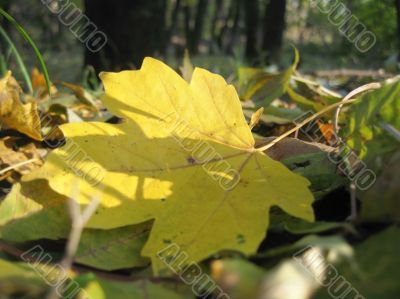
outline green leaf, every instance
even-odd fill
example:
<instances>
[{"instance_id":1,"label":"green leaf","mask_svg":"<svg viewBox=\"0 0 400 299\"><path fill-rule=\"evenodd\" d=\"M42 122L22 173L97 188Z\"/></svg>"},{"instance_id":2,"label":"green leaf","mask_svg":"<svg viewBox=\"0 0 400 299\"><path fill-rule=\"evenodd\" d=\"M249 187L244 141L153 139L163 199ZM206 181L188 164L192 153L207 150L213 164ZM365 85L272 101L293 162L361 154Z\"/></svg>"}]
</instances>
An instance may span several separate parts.
<instances>
[{"instance_id":1,"label":"green leaf","mask_svg":"<svg viewBox=\"0 0 400 299\"><path fill-rule=\"evenodd\" d=\"M20 243L42 239L58 240L68 238L70 229L70 221L65 203L66 198L58 194L49 188L46 180L16 183L11 191L0 205L0 237L4 240ZM140 254L143 246L147 239L152 223L148 222L136 225L107 230L85 229L82 234L77 253L76 261L82 264L105 270L112 270L135 267L141 267L146 265L150 262Z\"/></svg>"},{"instance_id":2,"label":"green leaf","mask_svg":"<svg viewBox=\"0 0 400 299\"><path fill-rule=\"evenodd\" d=\"M265 270L250 262L242 259L223 259L214 261L211 265L211 269L212 277L215 281L225 292L230 298L241 299L258 298L262 285L262 281L266 274ZM237 281L233 283L229 280L233 278Z\"/></svg>"},{"instance_id":3,"label":"green leaf","mask_svg":"<svg viewBox=\"0 0 400 299\"><path fill-rule=\"evenodd\" d=\"M365 241L355 247L354 263L341 263L337 268L338 274L344 278L365 298L372 298L389 299L398 298L400 291L400 286L399 282L400 276L400 258L399 254L400 250L400 242L398 241L400 236L400 228L393 226L383 231L370 237ZM326 287L315 298L327 298Z\"/></svg>"},{"instance_id":4,"label":"green leaf","mask_svg":"<svg viewBox=\"0 0 400 299\"><path fill-rule=\"evenodd\" d=\"M400 187L397 177L400 172L400 151L398 151L390 157L386 157L383 161L384 166L375 183L371 188L364 192L359 194L362 201L361 219L364 221L373 222L400 222L400 199L399 201Z\"/></svg>"},{"instance_id":5,"label":"green leaf","mask_svg":"<svg viewBox=\"0 0 400 299\"><path fill-rule=\"evenodd\" d=\"M301 77L297 76L293 76L293 80L294 84L288 92L289 97L297 104L301 107L305 108L308 110L310 109L316 112L321 110L322 108L333 104L338 102L342 99L341 95L324 87L317 82Z\"/></svg>"},{"instance_id":6,"label":"green leaf","mask_svg":"<svg viewBox=\"0 0 400 299\"><path fill-rule=\"evenodd\" d=\"M194 295L191 297L185 296L185 297L162 286L151 282L144 279L132 282L123 282L107 280L99 278L92 274L77 277L76 281L84 288L85 294L89 296L88 298L103 299L155 299L194 299Z\"/></svg>"},{"instance_id":7,"label":"green leaf","mask_svg":"<svg viewBox=\"0 0 400 299\"><path fill-rule=\"evenodd\" d=\"M312 100L310 100L298 93L293 89L289 86L287 90L288 95L292 101L296 103L299 107L307 111L310 110L315 111L319 111L325 106L321 104Z\"/></svg>"},{"instance_id":8,"label":"green leaf","mask_svg":"<svg viewBox=\"0 0 400 299\"><path fill-rule=\"evenodd\" d=\"M256 68L240 68L238 71L240 96L243 100L247 100L251 99L255 102L262 102L262 106L267 107L275 99L285 94L289 86L291 78L295 71L299 61L299 54L296 48L295 51L295 58L293 64L288 68L282 72L274 74L266 72L265 70Z\"/></svg>"},{"instance_id":9,"label":"green leaf","mask_svg":"<svg viewBox=\"0 0 400 299\"><path fill-rule=\"evenodd\" d=\"M395 81L391 80L383 85L380 89L370 92L362 96L359 102L353 105L348 116L348 127L345 133L349 146L359 154L361 158L371 159L389 152L399 149L400 144L395 137L382 128L382 123L391 124L396 130L400 131L400 80L395 78Z\"/></svg>"},{"instance_id":10,"label":"green leaf","mask_svg":"<svg viewBox=\"0 0 400 299\"><path fill-rule=\"evenodd\" d=\"M14 298L43 298L45 294L47 287L44 280L27 264L23 263L11 262L0 258L0 295L5 297L3 298L11 298L9 296L13 295L19 297L11 297ZM21 297L25 295L26 297Z\"/></svg>"},{"instance_id":11,"label":"green leaf","mask_svg":"<svg viewBox=\"0 0 400 299\"><path fill-rule=\"evenodd\" d=\"M323 196L345 184L347 179L337 173L336 165L328 158L336 150L333 148L316 142L312 143L292 138L286 138L267 151L269 156L281 162L292 171L306 177L311 183L310 189L313 193L316 199L322 198ZM262 143L266 143L273 140L275 138L264 138Z\"/></svg>"},{"instance_id":12,"label":"green leaf","mask_svg":"<svg viewBox=\"0 0 400 299\"><path fill-rule=\"evenodd\" d=\"M70 222L65 204L65 197L55 192L48 187L47 181L43 180L38 180L14 185L11 191L0 205L0 233L2 239L14 242L23 242L41 239L59 239L67 237L70 229Z\"/></svg>"},{"instance_id":13,"label":"green leaf","mask_svg":"<svg viewBox=\"0 0 400 299\"><path fill-rule=\"evenodd\" d=\"M149 264L149 260L141 256L140 253L148 237L152 225L151 221L146 223L109 230L103 230L87 229L83 232L75 260L79 263L104 270L112 270L145 266Z\"/></svg>"}]
</instances>

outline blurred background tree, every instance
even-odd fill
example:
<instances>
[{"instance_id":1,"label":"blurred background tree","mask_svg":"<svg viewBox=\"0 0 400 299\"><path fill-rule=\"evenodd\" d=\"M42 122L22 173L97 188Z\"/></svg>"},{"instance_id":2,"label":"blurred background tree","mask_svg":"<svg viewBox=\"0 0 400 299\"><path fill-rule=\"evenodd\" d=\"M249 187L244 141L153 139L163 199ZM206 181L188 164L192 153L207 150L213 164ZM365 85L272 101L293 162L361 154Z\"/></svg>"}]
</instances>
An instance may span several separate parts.
<instances>
[{"instance_id":1,"label":"blurred background tree","mask_svg":"<svg viewBox=\"0 0 400 299\"><path fill-rule=\"evenodd\" d=\"M41 3L21 0L0 0L0 5L14 15L32 35L44 53L47 60L53 77L61 77L66 80L78 81L84 66L91 65L97 70L116 70L139 67L144 56L160 57L174 65L178 65L185 49L189 49L192 58L196 65L207 67L214 71L229 75L236 65L287 65L293 58L292 44L300 50L303 70L326 69L345 67L354 68L380 68L389 60L397 71L397 57L400 45L400 0L343 0L342 2L377 38L377 42L369 52L362 53L341 34L338 27L330 23L328 16L313 5L316 1L302 0L141 0L120 0L116 1L98 0L50 1L57 5L64 3L73 3L85 13L96 26L106 34L108 41L105 47L97 53L90 52L74 36L67 27L61 24L57 16ZM6 29L16 42L28 64L35 65L29 48L14 30L2 22ZM2 41L2 54L6 50Z\"/></svg>"},{"instance_id":2,"label":"blurred background tree","mask_svg":"<svg viewBox=\"0 0 400 299\"><path fill-rule=\"evenodd\" d=\"M150 1L146 0L120 0L116 2L107 0L85 0L84 4L85 12L91 21L98 26L98 29L104 32L108 38L108 42L103 50L97 53L93 53L86 47L85 56L85 64L94 66L97 71L114 68L120 69L136 67L140 66L141 62L146 55L155 55L159 56L164 54L166 43L166 23L165 21L167 0L154 0Z\"/></svg>"}]
</instances>

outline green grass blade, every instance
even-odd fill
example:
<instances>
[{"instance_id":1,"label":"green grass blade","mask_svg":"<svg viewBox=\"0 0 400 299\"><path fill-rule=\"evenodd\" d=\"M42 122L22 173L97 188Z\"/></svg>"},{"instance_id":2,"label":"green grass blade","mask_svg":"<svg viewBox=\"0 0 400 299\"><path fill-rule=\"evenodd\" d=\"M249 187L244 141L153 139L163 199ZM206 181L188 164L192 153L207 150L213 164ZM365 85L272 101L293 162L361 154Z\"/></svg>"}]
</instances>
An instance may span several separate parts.
<instances>
[{"instance_id":1,"label":"green grass blade","mask_svg":"<svg viewBox=\"0 0 400 299\"><path fill-rule=\"evenodd\" d=\"M45 78L48 91L48 94L51 95L51 83L49 77L48 70L46 64L40 51L33 40L25 30L14 18L1 8L0 9L0 15L1 15L6 19L16 28L26 41L30 44L34 51L38 59L43 73Z\"/></svg>"},{"instance_id":2,"label":"green grass blade","mask_svg":"<svg viewBox=\"0 0 400 299\"><path fill-rule=\"evenodd\" d=\"M7 70L7 66L6 59L5 54L4 56L1 52L0 55L0 76L4 76Z\"/></svg>"},{"instance_id":3,"label":"green grass blade","mask_svg":"<svg viewBox=\"0 0 400 299\"><path fill-rule=\"evenodd\" d=\"M33 89L31 80L29 74L23 61L17 49L12 41L8 35L2 27L0 27L0 33L8 44L11 50L14 55L19 66L22 74L25 80L30 93L33 93Z\"/></svg>"}]
</instances>

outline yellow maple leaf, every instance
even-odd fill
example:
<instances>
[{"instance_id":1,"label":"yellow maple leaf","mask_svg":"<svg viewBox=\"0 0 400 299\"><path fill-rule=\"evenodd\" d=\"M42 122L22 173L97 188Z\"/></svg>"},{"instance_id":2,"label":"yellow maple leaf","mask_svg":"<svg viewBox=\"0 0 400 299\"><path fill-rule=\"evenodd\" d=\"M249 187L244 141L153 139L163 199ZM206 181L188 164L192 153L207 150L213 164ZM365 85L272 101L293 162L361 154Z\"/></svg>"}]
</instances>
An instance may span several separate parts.
<instances>
[{"instance_id":1,"label":"yellow maple leaf","mask_svg":"<svg viewBox=\"0 0 400 299\"><path fill-rule=\"evenodd\" d=\"M112 114L126 119L122 124L92 123L68 124L60 126L67 139L66 145L52 152L43 168L24 179L28 180L47 178L52 189L69 197L73 183L79 181L81 193L76 200L84 206L97 191L96 183L101 183L104 190L101 206L89 222L88 228L109 229L155 219L149 239L143 249L142 254L152 259L153 270L157 273L168 266L156 255L169 244L174 243L189 256L190 261L199 261L221 250L230 249L249 254L254 253L265 236L268 225L268 212L270 207L276 205L292 215L312 221L314 217L311 205L313 200L312 194L308 189L309 183L305 178L293 173L280 163L273 160L254 146L255 142L250 129L244 117L238 96L233 86L227 84L221 76L196 67L189 84L170 68L158 60L146 57L140 70L100 74L107 94L102 100Z\"/></svg>"},{"instance_id":2,"label":"yellow maple leaf","mask_svg":"<svg viewBox=\"0 0 400 299\"><path fill-rule=\"evenodd\" d=\"M25 104L21 104L20 97L21 89L20 87L9 71L0 81L0 121L9 127L29 136L30 137L36 140L42 140L41 131L41 125L36 102L29 102Z\"/></svg>"}]
</instances>

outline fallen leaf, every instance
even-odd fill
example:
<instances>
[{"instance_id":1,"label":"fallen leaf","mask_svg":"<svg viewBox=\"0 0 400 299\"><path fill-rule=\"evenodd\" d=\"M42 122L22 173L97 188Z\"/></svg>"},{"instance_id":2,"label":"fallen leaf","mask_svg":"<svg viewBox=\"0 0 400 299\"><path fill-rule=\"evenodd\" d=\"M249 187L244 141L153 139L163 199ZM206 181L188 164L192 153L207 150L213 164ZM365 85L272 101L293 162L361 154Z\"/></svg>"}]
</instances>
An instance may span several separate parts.
<instances>
[{"instance_id":1,"label":"fallen leaf","mask_svg":"<svg viewBox=\"0 0 400 299\"><path fill-rule=\"evenodd\" d=\"M53 240L62 239L67 237L70 229L70 221L65 203L67 199L49 188L47 181L41 180L28 182L17 183L13 186L12 190L0 204L0 233L1 239L7 240L13 242L23 242L41 239L49 239Z\"/></svg>"},{"instance_id":2,"label":"fallen leaf","mask_svg":"<svg viewBox=\"0 0 400 299\"><path fill-rule=\"evenodd\" d=\"M259 298L262 280L266 275L266 271L263 269L245 260L239 259L224 259L222 260L216 260L211 263L211 275L214 280L224 291L230 298L240 299Z\"/></svg>"},{"instance_id":3,"label":"fallen leaf","mask_svg":"<svg viewBox=\"0 0 400 299\"><path fill-rule=\"evenodd\" d=\"M44 280L35 271L31 266L25 263L19 262L11 262L4 259L0 258L0 284L1 294L4 298L8 298L16 296L20 297L21 296L25 297L29 296L29 298L43 298L48 288L46 285Z\"/></svg>"},{"instance_id":4,"label":"fallen leaf","mask_svg":"<svg viewBox=\"0 0 400 299\"><path fill-rule=\"evenodd\" d=\"M41 141L42 140L41 131L41 125L36 102L29 102L25 104L21 103L19 94L22 92L16 80L11 76L11 72L8 72L0 81L0 121L9 127L29 136L33 139Z\"/></svg>"},{"instance_id":5,"label":"fallen leaf","mask_svg":"<svg viewBox=\"0 0 400 299\"><path fill-rule=\"evenodd\" d=\"M96 104L94 96L92 95L81 86L74 84L66 82L60 82L61 85L68 88L73 91L78 100L79 100L84 104L89 105L96 108L97 107Z\"/></svg>"},{"instance_id":6,"label":"fallen leaf","mask_svg":"<svg viewBox=\"0 0 400 299\"><path fill-rule=\"evenodd\" d=\"M261 118L264 111L264 108L262 107L257 110L257 111L253 113L251 117L249 126L251 131L256 125L257 125Z\"/></svg>"},{"instance_id":7,"label":"fallen leaf","mask_svg":"<svg viewBox=\"0 0 400 299\"><path fill-rule=\"evenodd\" d=\"M285 70L279 73L269 73L263 69L255 68L239 68L239 82L241 98L245 100L253 99L255 101L262 101L263 107L268 107L271 102L286 93L287 89L289 88L290 80L296 69L300 58L297 49L295 49L295 58L293 64Z\"/></svg>"},{"instance_id":8,"label":"fallen leaf","mask_svg":"<svg viewBox=\"0 0 400 299\"><path fill-rule=\"evenodd\" d=\"M32 86L34 91L40 99L43 99L48 98L48 90L46 81L45 77L37 68L33 68L31 72L31 76ZM50 89L51 94L55 94L57 93L57 89L52 83Z\"/></svg>"},{"instance_id":9,"label":"fallen leaf","mask_svg":"<svg viewBox=\"0 0 400 299\"><path fill-rule=\"evenodd\" d=\"M299 139L291 138L286 138L267 150L268 156L282 163L292 171L301 175L308 179L311 183L310 189L312 192L316 200L326 195L332 191L346 184L346 178L338 173L336 164L332 162L330 157L338 152L338 150L324 144L313 142L306 142ZM256 140L258 144L265 144L275 139L277 137L269 137Z\"/></svg>"},{"instance_id":10,"label":"fallen leaf","mask_svg":"<svg viewBox=\"0 0 400 299\"><path fill-rule=\"evenodd\" d=\"M374 185L369 189L359 194L358 196L362 201L363 203L360 216L364 222L382 222L387 223L392 222L400 222L400 199L399 201L400 187L397 177L400 171L400 151L397 151L391 156L383 160L383 165L385 165L378 177Z\"/></svg>"},{"instance_id":11,"label":"fallen leaf","mask_svg":"<svg viewBox=\"0 0 400 299\"><path fill-rule=\"evenodd\" d=\"M395 130L400 131L400 79L398 78L386 81L381 88L362 95L359 102L353 104L347 118L347 124L344 130L348 145L359 155L361 159L371 159L399 149L399 141L392 135L385 130L382 125L384 123L390 124ZM368 163L370 168L372 163Z\"/></svg>"},{"instance_id":12,"label":"fallen leaf","mask_svg":"<svg viewBox=\"0 0 400 299\"><path fill-rule=\"evenodd\" d=\"M299 76L293 77L294 82L293 87L288 92L289 97L297 104L301 107L315 111L318 111L325 107L335 103L341 100L342 96L334 91L330 90L323 86L319 83L303 77Z\"/></svg>"},{"instance_id":13,"label":"fallen leaf","mask_svg":"<svg viewBox=\"0 0 400 299\"><path fill-rule=\"evenodd\" d=\"M151 221L141 224L123 227L110 230L104 230L88 229L84 230L75 259L79 263L93 267L109 271L119 269L123 269L135 267L142 267L149 264L149 260L140 255L142 248L148 237L152 225Z\"/></svg>"},{"instance_id":14,"label":"fallen leaf","mask_svg":"<svg viewBox=\"0 0 400 299\"><path fill-rule=\"evenodd\" d=\"M21 243L43 239L53 240L68 239L71 221L67 211L66 198L50 189L46 180L15 183L12 190L0 204L0 238L10 242ZM152 222L138 224L109 230L84 229L75 258L77 263L104 270L112 270L146 266L150 262L139 253L148 237Z\"/></svg>"},{"instance_id":15,"label":"fallen leaf","mask_svg":"<svg viewBox=\"0 0 400 299\"><path fill-rule=\"evenodd\" d=\"M288 86L287 91L287 93L291 100L295 103L301 108L305 110L318 111L320 110L325 107L320 103L316 102L313 100L311 100L300 94L292 88Z\"/></svg>"},{"instance_id":16,"label":"fallen leaf","mask_svg":"<svg viewBox=\"0 0 400 299\"><path fill-rule=\"evenodd\" d=\"M317 122L317 123L320 130L326 141L330 144L332 140L332 136L333 138L335 134L334 129L332 124L327 124L323 123L320 121Z\"/></svg>"},{"instance_id":17,"label":"fallen leaf","mask_svg":"<svg viewBox=\"0 0 400 299\"><path fill-rule=\"evenodd\" d=\"M160 284L154 283L145 279L128 282L108 280L99 277L99 278L92 274L86 274L75 279L82 287L80 292L77 297L79 299L89 298L104 299L136 299L140 298L151 299L190 299L194 298L194 295L185 296Z\"/></svg>"},{"instance_id":18,"label":"fallen leaf","mask_svg":"<svg viewBox=\"0 0 400 299\"><path fill-rule=\"evenodd\" d=\"M22 162L32 159L38 159L31 163L25 164L15 168L10 171L10 174L14 174L23 175L28 173L40 167L43 163L41 159L45 156L47 151L43 149L38 148L36 144L30 142L24 145L18 145L18 142L20 142L20 138L10 137L6 137L1 139L0 140L0 170L10 166L16 165Z\"/></svg>"},{"instance_id":19,"label":"fallen leaf","mask_svg":"<svg viewBox=\"0 0 400 299\"><path fill-rule=\"evenodd\" d=\"M312 205L313 197L308 188L309 182L304 178L295 174L254 147L254 139L243 115L239 99L233 86L227 85L223 78L200 68L195 69L190 85L174 71L159 61L146 57L141 70L100 74L107 94L102 101L114 115L126 119L122 124L93 123L71 124L62 125L61 129L66 137L66 145L52 152L43 168L25 177L25 181L44 177L56 192L70 197L72 182L79 181L81 192L76 200L85 206L96 192L98 183L104 188L101 205L88 223L88 228L109 229L155 219L149 238L141 254L151 258L154 272L158 273L169 267L158 257L158 253L173 242L189 255L191 261L199 261L221 250L230 249L249 254L254 253L265 236L268 225L268 212L271 206L277 205L290 214L310 221L314 219ZM214 154L204 156L204 147Z\"/></svg>"},{"instance_id":20,"label":"fallen leaf","mask_svg":"<svg viewBox=\"0 0 400 299\"><path fill-rule=\"evenodd\" d=\"M386 299L397 298L400 293L400 286L399 282L400 272L399 264L400 260L399 256L400 244L398 240L400 236L400 229L394 225L378 233L374 234L363 242L355 246L354 251L354 260L345 262L335 265L338 274L336 279L342 277L346 279L340 284L345 287L337 287L339 284L331 283L329 288L321 288L321 291L313 298L322 299L328 298L328 291L332 294L331 290L335 289L335 296L340 297L349 295L354 298L379 298ZM335 281L335 277L331 276L331 281ZM347 289L351 287L353 289L348 293ZM346 283L347 282L351 283L349 287Z\"/></svg>"}]
</instances>

